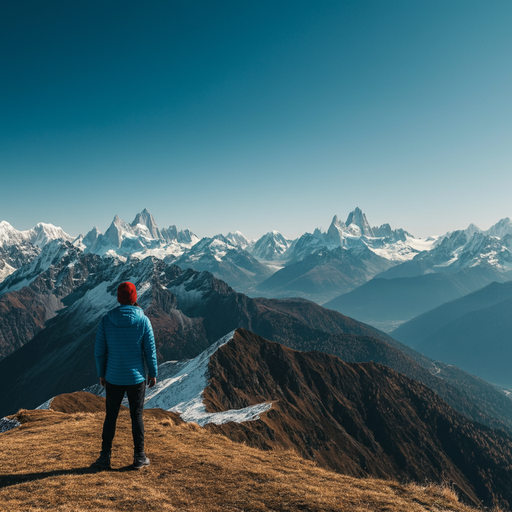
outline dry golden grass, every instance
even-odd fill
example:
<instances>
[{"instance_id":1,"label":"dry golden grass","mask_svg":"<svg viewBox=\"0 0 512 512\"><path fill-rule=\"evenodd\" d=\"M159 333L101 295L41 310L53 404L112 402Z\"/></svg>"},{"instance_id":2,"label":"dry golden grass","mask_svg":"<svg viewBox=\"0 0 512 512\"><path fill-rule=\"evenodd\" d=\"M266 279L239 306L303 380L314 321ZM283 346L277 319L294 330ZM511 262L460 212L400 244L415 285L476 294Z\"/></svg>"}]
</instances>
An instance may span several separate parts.
<instances>
[{"instance_id":1,"label":"dry golden grass","mask_svg":"<svg viewBox=\"0 0 512 512\"><path fill-rule=\"evenodd\" d=\"M67 414L49 411L22 411L18 416L23 423L21 427L0 435L0 511L41 511L54 510L70 512L135 510L140 511L316 511L362 511L416 512L469 511L474 510L459 503L456 494L449 487L410 485L371 479L356 479L324 470L290 452L281 451L265 452L235 443L221 436L212 434L194 424L175 425L173 421L151 416L151 411L145 411L146 449L152 465L140 471L129 470L132 459L132 444L129 417L126 412L121 412L114 446L112 471L97 471L89 467L98 455L103 415L89 413Z\"/></svg>"}]
</instances>

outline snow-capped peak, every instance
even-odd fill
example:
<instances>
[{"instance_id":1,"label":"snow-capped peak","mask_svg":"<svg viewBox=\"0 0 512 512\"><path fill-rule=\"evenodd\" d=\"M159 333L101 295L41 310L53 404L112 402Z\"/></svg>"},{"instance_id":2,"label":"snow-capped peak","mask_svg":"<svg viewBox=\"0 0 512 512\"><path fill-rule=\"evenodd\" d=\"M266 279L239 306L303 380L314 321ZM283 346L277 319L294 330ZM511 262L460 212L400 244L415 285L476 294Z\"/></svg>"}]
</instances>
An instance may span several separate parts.
<instances>
[{"instance_id":1,"label":"snow-capped peak","mask_svg":"<svg viewBox=\"0 0 512 512\"><path fill-rule=\"evenodd\" d=\"M6 221L0 221L0 246L5 244L10 245L16 245L25 242L29 242L40 249L45 245L53 240L59 239L71 242L75 239L66 233L60 228L48 223L38 223L31 230L20 231L16 230L11 224Z\"/></svg>"},{"instance_id":2,"label":"snow-capped peak","mask_svg":"<svg viewBox=\"0 0 512 512\"><path fill-rule=\"evenodd\" d=\"M250 244L250 241L239 231L235 231L233 232L229 232L225 237L232 245L237 246L243 249L247 248Z\"/></svg>"},{"instance_id":3,"label":"snow-capped peak","mask_svg":"<svg viewBox=\"0 0 512 512\"><path fill-rule=\"evenodd\" d=\"M502 219L486 231L485 230L485 234L502 238L508 234L512 235L512 221L509 217L505 217L507 218Z\"/></svg>"},{"instance_id":4,"label":"snow-capped peak","mask_svg":"<svg viewBox=\"0 0 512 512\"><path fill-rule=\"evenodd\" d=\"M29 230L30 236L30 241L37 247L41 248L50 242L58 239L67 241L71 242L75 239L62 230L62 229L51 224L43 223L39 223L31 230Z\"/></svg>"},{"instance_id":5,"label":"snow-capped peak","mask_svg":"<svg viewBox=\"0 0 512 512\"><path fill-rule=\"evenodd\" d=\"M130 225L133 229L139 225L141 225L147 228L149 236L154 239L160 239L161 235L155 220L150 212L145 208L142 212L137 214L134 220ZM146 234L142 236L147 236Z\"/></svg>"},{"instance_id":6,"label":"snow-capped peak","mask_svg":"<svg viewBox=\"0 0 512 512\"><path fill-rule=\"evenodd\" d=\"M293 242L287 239L279 232L274 230L267 233L255 243L251 251L252 256L263 261L273 261L281 259Z\"/></svg>"},{"instance_id":7,"label":"snow-capped peak","mask_svg":"<svg viewBox=\"0 0 512 512\"><path fill-rule=\"evenodd\" d=\"M21 233L14 228L11 224L6 221L0 221L0 246L7 242L8 242L16 238L22 238Z\"/></svg>"},{"instance_id":8,"label":"snow-capped peak","mask_svg":"<svg viewBox=\"0 0 512 512\"><path fill-rule=\"evenodd\" d=\"M374 236L372 229L369 224L367 220L366 216L358 206L351 212L350 212L345 223L347 227L348 231L354 232L357 237L358 234L367 236L372 237Z\"/></svg>"},{"instance_id":9,"label":"snow-capped peak","mask_svg":"<svg viewBox=\"0 0 512 512\"><path fill-rule=\"evenodd\" d=\"M27 286L33 281L42 273L49 269L52 265L56 265L67 256L68 264L74 264L77 260L81 251L78 247L73 246L70 242L60 239L52 241L44 246L40 254L30 262L20 268L6 278L0 285L0 294L19 290L25 286Z\"/></svg>"}]
</instances>

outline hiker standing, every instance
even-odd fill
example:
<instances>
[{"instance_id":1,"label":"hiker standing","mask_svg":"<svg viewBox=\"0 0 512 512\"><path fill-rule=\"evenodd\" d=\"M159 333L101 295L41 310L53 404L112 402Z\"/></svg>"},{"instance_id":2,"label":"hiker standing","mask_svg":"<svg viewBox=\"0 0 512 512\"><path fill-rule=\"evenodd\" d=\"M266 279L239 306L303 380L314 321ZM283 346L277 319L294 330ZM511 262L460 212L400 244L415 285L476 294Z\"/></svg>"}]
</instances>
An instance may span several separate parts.
<instances>
[{"instance_id":1,"label":"hiker standing","mask_svg":"<svg viewBox=\"0 0 512 512\"><path fill-rule=\"evenodd\" d=\"M123 282L118 286L117 297L120 305L102 318L97 331L95 347L95 358L101 385L106 389L106 415L103 427L101 453L95 464L104 469L110 469L111 450L121 403L126 392L129 402L134 448L134 457L133 468L139 469L150 464L150 460L145 456L144 443L143 408L146 388L146 366L148 371L147 385L151 388L156 384L157 364L154 335L151 323L137 303L137 294L135 285L130 282Z\"/></svg>"}]
</instances>

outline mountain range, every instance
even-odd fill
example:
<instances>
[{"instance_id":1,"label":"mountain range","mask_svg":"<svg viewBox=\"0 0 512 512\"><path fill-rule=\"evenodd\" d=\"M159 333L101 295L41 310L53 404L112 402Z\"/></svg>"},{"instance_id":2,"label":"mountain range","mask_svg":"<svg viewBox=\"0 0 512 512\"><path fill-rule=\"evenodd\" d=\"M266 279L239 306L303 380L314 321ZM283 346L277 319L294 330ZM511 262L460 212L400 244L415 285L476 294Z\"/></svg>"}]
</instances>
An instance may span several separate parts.
<instances>
[{"instance_id":1,"label":"mountain range","mask_svg":"<svg viewBox=\"0 0 512 512\"><path fill-rule=\"evenodd\" d=\"M344 223L335 215L326 233L318 229L292 241L276 231L270 231L258 240L248 240L240 231L201 239L189 230L178 230L175 225L160 229L150 212L146 209L136 215L130 224L116 216L104 234L95 227L86 234L73 238L50 224L39 224L31 230L22 232L16 230L5 221L0 224L0 281L24 264L33 260L47 243L56 239L69 241L86 253L125 259L153 256L184 268L209 271L238 290L251 296L282 297L299 296L323 304L359 287L375 277L391 280L398 277L416 277L430 273L455 275L461 270L471 268L477 283L483 286L494 280L505 281L512 277L512 221L504 218L485 232L472 225L466 229L427 239L417 239L403 229L393 229L387 224L372 228L365 215L359 208L355 208ZM397 306L392 318L388 319L393 325L411 318ZM427 300L422 312L434 306ZM476 284L472 287L465 286L464 291L474 291ZM418 288L420 296L422 285L421 279ZM330 307L339 307L333 302Z\"/></svg>"},{"instance_id":2,"label":"mountain range","mask_svg":"<svg viewBox=\"0 0 512 512\"><path fill-rule=\"evenodd\" d=\"M509 219L504 219L486 232L481 232L474 225L465 230L456 231L440 238L431 250L421 252L409 260L394 266L375 276L373 280L354 290L343 294L326 303L325 306L376 326L390 332L401 324L448 301L456 299L484 287L493 282L505 282L512 279L512 234ZM503 235L500 239L491 233L499 233Z\"/></svg>"},{"instance_id":3,"label":"mountain range","mask_svg":"<svg viewBox=\"0 0 512 512\"><path fill-rule=\"evenodd\" d=\"M71 242L85 252L124 259L154 256L187 268L212 271L215 275L240 290L254 295L268 289L270 296L286 296L297 294L306 298L313 298L320 302L346 289L351 289L398 262L409 259L420 250L431 246L434 240L425 241L417 240L402 229L392 230L389 225L371 228L363 212L357 207L348 217L344 224L336 215L326 233L318 229L295 240L288 239L276 231L270 231L257 240L248 240L240 231L200 239L189 230L178 231L175 225L160 230L155 220L147 209L136 215L131 223L125 222L116 215L108 229L102 234L96 226L86 234L73 238L54 226L41 224L26 232L18 232L5 221L0 227L0 281L22 265L31 261L47 242L59 238ZM308 257L310 267L291 285L286 274L269 283L264 283L271 275ZM340 278L330 277L332 260L339 259L339 248L347 252L348 256L342 256L341 270L334 271L348 275ZM369 252L363 259L375 260L368 264L359 264L360 255ZM354 269L355 279L351 280L351 261L357 262ZM43 225L47 231L46 238L38 237ZM10 253L17 254L18 262ZM291 272L297 274L296 266ZM338 281L342 287L335 288Z\"/></svg>"},{"instance_id":4,"label":"mountain range","mask_svg":"<svg viewBox=\"0 0 512 512\"><path fill-rule=\"evenodd\" d=\"M44 248L38 258L9 277L0 286L0 302L3 313L0 324L3 358L0 362L0 383L17 391L0 396L0 415L11 413L22 407L35 407L54 395L85 388L96 381L93 347L97 325L101 317L117 304L116 291L119 282L129 280L135 283L139 292L139 302L153 323L159 362L194 357L233 329L244 327L267 339L301 350L317 350L336 355L349 362L380 362L427 385L461 413L479 422L498 427L512 426L512 402L494 387L451 366L435 363L373 328L303 299L255 299L239 293L207 271L184 270L153 257L123 261L85 252L71 243L55 241Z\"/></svg>"},{"instance_id":5,"label":"mountain range","mask_svg":"<svg viewBox=\"0 0 512 512\"><path fill-rule=\"evenodd\" d=\"M19 232L3 221L0 226L0 261L5 277L0 284L0 358L8 356L67 315L71 305L80 300L88 287L97 288L93 276L105 275L104 280L112 283L122 274L130 277L130 272L149 256L152 262L163 261L166 273L172 265L209 273L243 294L244 300L265 301L261 297L286 299L293 297L311 299L343 314L388 332L424 313L483 288L493 282L503 283L510 279L512 226L510 219L503 219L485 232L472 225L465 229L425 240L416 239L402 229L393 229L388 225L372 228L362 210L356 208L343 222L336 216L326 233L318 229L295 240L288 240L277 232L269 232L257 241L249 240L239 232L200 239L188 230L178 231L175 226L160 230L150 212L143 210L129 225L116 216L104 235L95 228L86 235L73 238L51 225L39 224L32 230ZM494 355L468 360L470 352L462 349L464 341L455 341L471 326L471 333L464 334L478 353L502 340L496 347L496 354L504 354L509 332L501 317L507 317L507 309L499 313L497 304L495 310L480 313L473 318L451 319L454 323L450 329L446 326L421 345L403 338L404 342L439 361L435 366L416 352L406 354L429 373L442 367L445 374L451 373L449 364L453 364L505 387L510 387L505 369ZM177 326L179 319L162 321L163 328L186 344L202 348L235 327L249 327L249 323L227 323L213 335L201 333L196 314L186 314L189 330ZM297 348L303 348L294 336L272 337L276 334L255 330L260 334ZM316 339L322 339L322 350L338 354L339 346L316 335ZM175 341L175 357L188 357L192 353L179 351ZM460 381L466 381L460 373L450 381L461 388ZM368 335L394 344L381 333ZM288 306L300 303L295 299L285 301ZM327 298L337 295L335 299L325 302ZM171 282L164 280L164 289ZM408 348L396 347L402 352Z\"/></svg>"}]
</instances>

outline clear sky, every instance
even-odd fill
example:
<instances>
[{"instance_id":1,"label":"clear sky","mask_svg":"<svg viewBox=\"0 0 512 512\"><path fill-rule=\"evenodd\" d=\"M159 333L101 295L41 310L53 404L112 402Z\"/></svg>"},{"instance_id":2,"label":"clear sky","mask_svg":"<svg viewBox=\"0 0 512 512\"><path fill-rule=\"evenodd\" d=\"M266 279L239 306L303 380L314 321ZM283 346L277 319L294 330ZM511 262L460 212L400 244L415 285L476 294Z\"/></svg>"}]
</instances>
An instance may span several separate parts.
<instances>
[{"instance_id":1,"label":"clear sky","mask_svg":"<svg viewBox=\"0 0 512 512\"><path fill-rule=\"evenodd\" d=\"M318 227L327 228L334 214L344 217L358 205L373 226L386 222L421 237L466 227L471 221L484 229L512 212L512 2L508 0L357 0L353 1L251 0L182 1L8 0L0 6L0 219L26 230L42 220L60 226L74 236L96 225L104 232L116 213L129 222L146 206L162 228L174 223L203 237L238 229L251 239L275 228L291 238Z\"/></svg>"}]
</instances>

